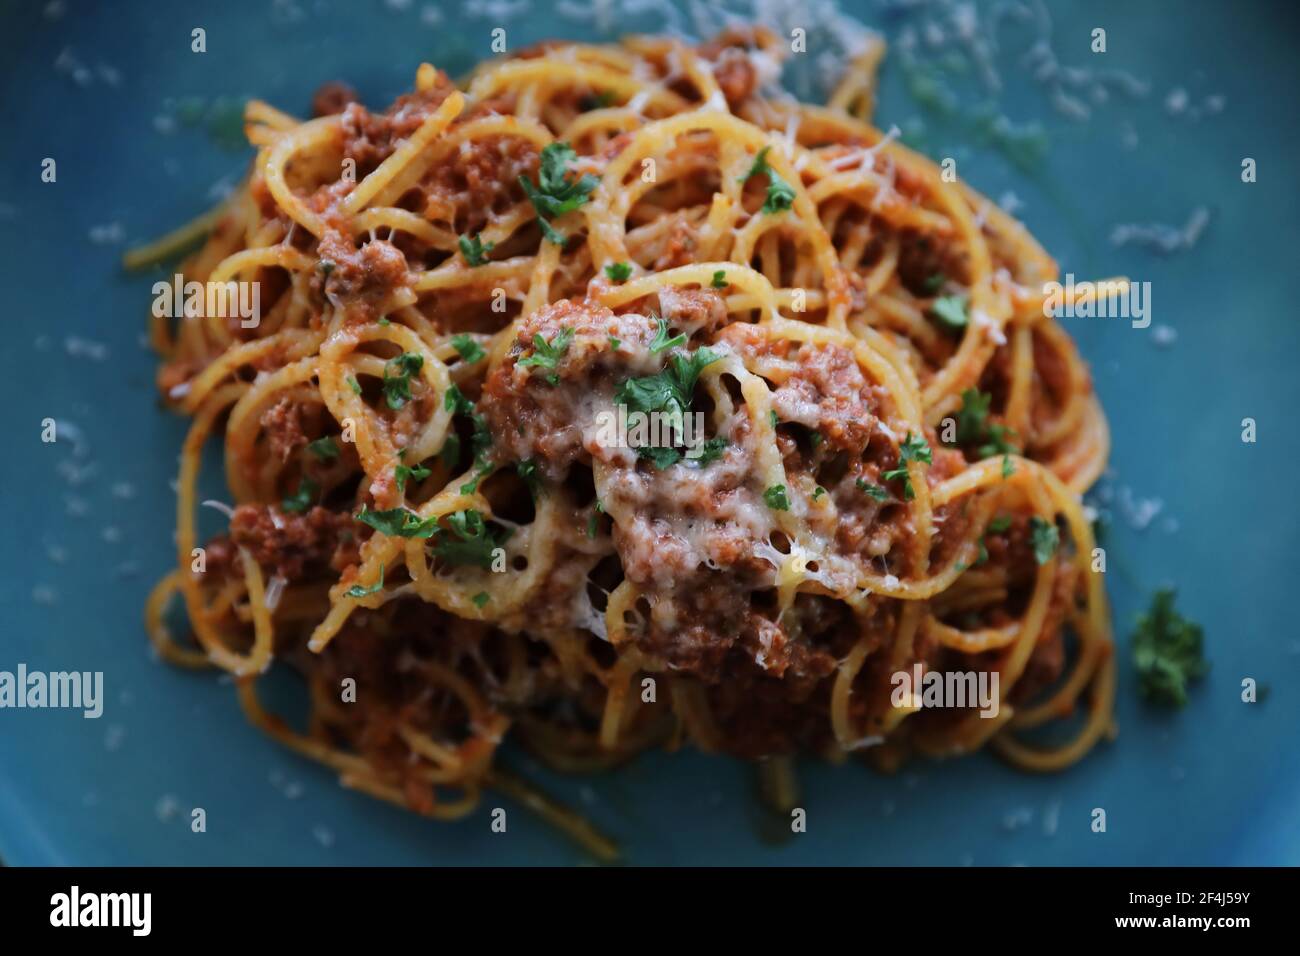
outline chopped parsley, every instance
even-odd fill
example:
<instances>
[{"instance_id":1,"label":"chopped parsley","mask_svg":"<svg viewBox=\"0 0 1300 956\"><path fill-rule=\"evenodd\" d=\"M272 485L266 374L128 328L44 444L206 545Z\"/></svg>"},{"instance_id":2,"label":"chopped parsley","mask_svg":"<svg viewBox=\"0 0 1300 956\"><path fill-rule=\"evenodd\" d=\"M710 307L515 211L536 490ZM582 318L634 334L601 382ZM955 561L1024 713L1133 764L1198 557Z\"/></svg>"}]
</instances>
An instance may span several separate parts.
<instances>
[{"instance_id":1,"label":"chopped parsley","mask_svg":"<svg viewBox=\"0 0 1300 956\"><path fill-rule=\"evenodd\" d=\"M817 501L822 495L826 494L826 488L817 485L813 494L812 499L813 501Z\"/></svg>"},{"instance_id":2,"label":"chopped parsley","mask_svg":"<svg viewBox=\"0 0 1300 956\"><path fill-rule=\"evenodd\" d=\"M790 508L785 485L780 484L769 487L763 493L764 500L768 507L773 510L782 511L789 511Z\"/></svg>"},{"instance_id":3,"label":"chopped parsley","mask_svg":"<svg viewBox=\"0 0 1300 956\"><path fill-rule=\"evenodd\" d=\"M1054 523L1048 522L1039 516L1035 514L1030 520L1031 536L1036 563L1040 565L1046 564L1053 557L1059 545L1059 530Z\"/></svg>"},{"instance_id":4,"label":"chopped parsley","mask_svg":"<svg viewBox=\"0 0 1300 956\"><path fill-rule=\"evenodd\" d=\"M625 380L615 389L614 402L626 407L630 414L663 414L673 423L683 423L691 408L693 392L702 369L721 357L706 347L692 353L679 351L671 354L666 367L658 374ZM643 447L637 449L638 457L650 460L659 471L681 460L682 452L670 447ZM718 457L726 441L716 438L706 441L699 463L701 467ZM661 325L657 339L666 339L667 323L660 319Z\"/></svg>"},{"instance_id":5,"label":"chopped parsley","mask_svg":"<svg viewBox=\"0 0 1300 956\"><path fill-rule=\"evenodd\" d=\"M486 353L474 338L468 334L462 333L452 337L451 343L463 361L467 363L474 363L485 357Z\"/></svg>"},{"instance_id":6,"label":"chopped parsley","mask_svg":"<svg viewBox=\"0 0 1300 956\"><path fill-rule=\"evenodd\" d=\"M965 327L968 321L966 296L940 296L930 305L929 314L948 328L957 329Z\"/></svg>"},{"instance_id":7,"label":"chopped parsley","mask_svg":"<svg viewBox=\"0 0 1300 956\"><path fill-rule=\"evenodd\" d=\"M537 464L534 459L530 458L517 462L515 467L517 473L527 486L531 495L535 499L539 497L542 489L541 478L538 472Z\"/></svg>"},{"instance_id":8,"label":"chopped parsley","mask_svg":"<svg viewBox=\"0 0 1300 956\"><path fill-rule=\"evenodd\" d=\"M463 495L470 495L476 493L480 480L492 471L492 465L487 461L481 458L477 458L475 464L475 470L471 480L461 485L458 492Z\"/></svg>"},{"instance_id":9,"label":"chopped parsley","mask_svg":"<svg viewBox=\"0 0 1300 956\"><path fill-rule=\"evenodd\" d=\"M462 255L469 266L474 267L483 266L488 260L486 255L494 249L495 244L491 242L484 245L479 234L475 234L472 238L464 236L458 237L458 244Z\"/></svg>"},{"instance_id":10,"label":"chopped parsley","mask_svg":"<svg viewBox=\"0 0 1300 956\"><path fill-rule=\"evenodd\" d=\"M439 459L445 466L449 468L453 467L459 459L461 445L459 436L453 432L447 435L443 446L438 453Z\"/></svg>"},{"instance_id":11,"label":"chopped parsley","mask_svg":"<svg viewBox=\"0 0 1300 956\"><path fill-rule=\"evenodd\" d=\"M725 270L716 270L713 274L711 282L711 287L717 289L725 288L729 285Z\"/></svg>"},{"instance_id":12,"label":"chopped parsley","mask_svg":"<svg viewBox=\"0 0 1300 956\"><path fill-rule=\"evenodd\" d=\"M704 441L698 456L692 459L673 447L651 446L636 449L638 457L650 460L657 470L662 470L684 459L695 462L698 467L703 468L722 456L728 444L725 438L717 436Z\"/></svg>"},{"instance_id":13,"label":"chopped parsley","mask_svg":"<svg viewBox=\"0 0 1300 956\"><path fill-rule=\"evenodd\" d=\"M881 478L886 481L901 479L904 484L904 498L911 501L915 496L907 466L911 462L921 462L932 465L932 451L921 435L914 436L909 431L900 447L899 460L895 468L882 472Z\"/></svg>"},{"instance_id":14,"label":"chopped parsley","mask_svg":"<svg viewBox=\"0 0 1300 956\"><path fill-rule=\"evenodd\" d=\"M657 470L664 470L682 459L682 453L673 447L661 446L644 446L636 449L638 457L649 460Z\"/></svg>"},{"instance_id":15,"label":"chopped parsley","mask_svg":"<svg viewBox=\"0 0 1300 956\"><path fill-rule=\"evenodd\" d=\"M618 350L621 345L621 340L615 336L609 335L608 340L610 345L613 350Z\"/></svg>"},{"instance_id":16,"label":"chopped parsley","mask_svg":"<svg viewBox=\"0 0 1300 956\"><path fill-rule=\"evenodd\" d=\"M424 519L414 512L403 507L378 511L373 511L364 506L362 511L355 514L355 519L381 533L391 537L418 538L430 538L438 526L437 516Z\"/></svg>"},{"instance_id":17,"label":"chopped parsley","mask_svg":"<svg viewBox=\"0 0 1300 956\"><path fill-rule=\"evenodd\" d=\"M1003 533L1010 529L1012 522L1010 517L1005 515L1000 515L991 520L987 526L987 532L997 534Z\"/></svg>"},{"instance_id":18,"label":"chopped parsley","mask_svg":"<svg viewBox=\"0 0 1300 956\"><path fill-rule=\"evenodd\" d=\"M548 342L537 332L534 337L534 353L516 363L522 367L530 367L534 366L553 370L557 368L559 361L566 352L574 336L573 327L564 327ZM558 384L560 378L556 372L552 371L544 377L553 386Z\"/></svg>"},{"instance_id":19,"label":"chopped parsley","mask_svg":"<svg viewBox=\"0 0 1300 956\"><path fill-rule=\"evenodd\" d=\"M772 428L776 428L779 423L779 419L777 414L775 410L770 410L770 420Z\"/></svg>"},{"instance_id":20,"label":"chopped parsley","mask_svg":"<svg viewBox=\"0 0 1300 956\"><path fill-rule=\"evenodd\" d=\"M758 153L749 171L739 179L742 183L757 175L766 175L769 182L764 203L760 211L765 214L774 214L791 208L795 195L793 187L779 176L769 165L766 158L771 146L765 146Z\"/></svg>"},{"instance_id":21,"label":"chopped parsley","mask_svg":"<svg viewBox=\"0 0 1300 956\"><path fill-rule=\"evenodd\" d=\"M1006 439L1015 433L1005 426L988 420L992 396L970 387L962 392L962 406L956 417L956 441L959 446L973 447L977 456L983 458L1018 453L1018 449ZM1004 478L1008 475L1004 461Z\"/></svg>"},{"instance_id":22,"label":"chopped parsley","mask_svg":"<svg viewBox=\"0 0 1300 956\"><path fill-rule=\"evenodd\" d=\"M491 445L492 438L484 417L476 412L476 406L461 391L457 385L453 383L449 387L445 395L444 403L446 408L455 414L464 416L470 419L473 426L473 433L471 437L471 446L477 458Z\"/></svg>"},{"instance_id":23,"label":"chopped parsley","mask_svg":"<svg viewBox=\"0 0 1300 956\"><path fill-rule=\"evenodd\" d=\"M367 587L358 584L351 587L345 592L346 596L355 599L359 599L378 592L383 588L385 566L381 564L380 572L376 583Z\"/></svg>"},{"instance_id":24,"label":"chopped parsley","mask_svg":"<svg viewBox=\"0 0 1300 956\"><path fill-rule=\"evenodd\" d=\"M596 176L587 174L575 180L566 179L567 165L577 157L574 151L567 143L556 142L548 145L541 151L538 184L521 175L517 179L538 214L537 222L548 240L563 247L568 238L556 230L549 221L576 209L586 202L598 183Z\"/></svg>"},{"instance_id":25,"label":"chopped parsley","mask_svg":"<svg viewBox=\"0 0 1300 956\"><path fill-rule=\"evenodd\" d=\"M312 506L312 502L319 490L319 485L311 479L304 477L300 482L298 490L295 494L283 498L281 504L281 511L295 513L304 513Z\"/></svg>"},{"instance_id":26,"label":"chopped parsley","mask_svg":"<svg viewBox=\"0 0 1300 956\"><path fill-rule=\"evenodd\" d=\"M400 410L411 398L410 383L412 375L418 374L422 367L424 360L421 354L413 352L405 352L385 363L382 389L388 405L392 410Z\"/></svg>"},{"instance_id":27,"label":"chopped parsley","mask_svg":"<svg viewBox=\"0 0 1300 956\"><path fill-rule=\"evenodd\" d=\"M609 279L615 282L624 282L632 275L632 268L629 262L617 262L605 267L604 271Z\"/></svg>"},{"instance_id":28,"label":"chopped parsley","mask_svg":"<svg viewBox=\"0 0 1300 956\"><path fill-rule=\"evenodd\" d=\"M362 395L362 389L357 379L353 376L348 376L347 381L354 394L358 396Z\"/></svg>"},{"instance_id":29,"label":"chopped parsley","mask_svg":"<svg viewBox=\"0 0 1300 956\"><path fill-rule=\"evenodd\" d=\"M484 416L477 413L475 405L461 391L455 383L449 386L444 399L445 407L454 414L468 417L472 423L471 448L478 471L472 481L460 487L461 494L473 494L479 479L492 469L486 458L486 452L492 443L492 437ZM460 454L460 441L457 435L449 434L443 447L439 453L441 460L449 467L453 466Z\"/></svg>"},{"instance_id":30,"label":"chopped parsley","mask_svg":"<svg viewBox=\"0 0 1300 956\"><path fill-rule=\"evenodd\" d=\"M584 112L596 109L606 108L617 102L617 95L612 91L606 90L594 95L591 94L583 96L579 102L579 108Z\"/></svg>"},{"instance_id":31,"label":"chopped parsley","mask_svg":"<svg viewBox=\"0 0 1300 956\"><path fill-rule=\"evenodd\" d=\"M888 501L890 497L888 491L882 487L868 482L861 478L857 478L854 483L858 489L865 492L870 497L877 501L882 502Z\"/></svg>"},{"instance_id":32,"label":"chopped parsley","mask_svg":"<svg viewBox=\"0 0 1300 956\"><path fill-rule=\"evenodd\" d=\"M486 592L479 592L472 597L471 599L475 606L481 610L490 600L490 595Z\"/></svg>"},{"instance_id":33,"label":"chopped parsley","mask_svg":"<svg viewBox=\"0 0 1300 956\"><path fill-rule=\"evenodd\" d=\"M510 535L507 531L499 536L489 528L479 512L472 509L450 513L447 517L448 528L436 525L431 534L434 554L445 563L454 566L473 566L491 568L494 550Z\"/></svg>"},{"instance_id":34,"label":"chopped parsley","mask_svg":"<svg viewBox=\"0 0 1300 956\"><path fill-rule=\"evenodd\" d=\"M397 487L399 491L404 492L406 482L409 478L420 482L431 475L430 469L418 465L410 466L400 463L395 468L394 474Z\"/></svg>"},{"instance_id":35,"label":"chopped parsley","mask_svg":"<svg viewBox=\"0 0 1300 956\"><path fill-rule=\"evenodd\" d=\"M941 273L935 273L926 278L923 284L924 291L929 295L933 295L941 289L946 281L946 277Z\"/></svg>"},{"instance_id":36,"label":"chopped parsley","mask_svg":"<svg viewBox=\"0 0 1300 956\"><path fill-rule=\"evenodd\" d=\"M333 436L325 436L310 442L307 446L307 451L315 457L323 461L329 461L337 458L340 452Z\"/></svg>"},{"instance_id":37,"label":"chopped parsley","mask_svg":"<svg viewBox=\"0 0 1300 956\"><path fill-rule=\"evenodd\" d=\"M331 259L321 259L318 263L318 267L325 278L328 278L336 268L336 264Z\"/></svg>"},{"instance_id":38,"label":"chopped parsley","mask_svg":"<svg viewBox=\"0 0 1300 956\"><path fill-rule=\"evenodd\" d=\"M694 388L703 369L721 358L718 354L707 348L701 348L692 353L677 352L670 355L667 367L658 374L628 379L619 385L614 394L615 403L626 405L630 412L664 412L678 420L690 410Z\"/></svg>"},{"instance_id":39,"label":"chopped parsley","mask_svg":"<svg viewBox=\"0 0 1300 956\"><path fill-rule=\"evenodd\" d=\"M724 453L728 445L727 440L718 435L705 441L701 453L695 460L700 467L704 467L721 457Z\"/></svg>"},{"instance_id":40,"label":"chopped parsley","mask_svg":"<svg viewBox=\"0 0 1300 956\"><path fill-rule=\"evenodd\" d=\"M1182 707L1187 703L1187 683L1205 676L1210 666L1203 656L1203 629L1181 615L1174 608L1175 591L1167 589L1156 591L1149 611L1139 617L1133 637L1133 659L1139 678L1139 689L1144 698L1163 706Z\"/></svg>"},{"instance_id":41,"label":"chopped parsley","mask_svg":"<svg viewBox=\"0 0 1300 956\"><path fill-rule=\"evenodd\" d=\"M656 319L658 327L656 335L650 344L650 351L656 354L685 344L687 340L686 336L680 333L670 338L668 334L669 330L669 324L664 318L660 317Z\"/></svg>"}]
</instances>

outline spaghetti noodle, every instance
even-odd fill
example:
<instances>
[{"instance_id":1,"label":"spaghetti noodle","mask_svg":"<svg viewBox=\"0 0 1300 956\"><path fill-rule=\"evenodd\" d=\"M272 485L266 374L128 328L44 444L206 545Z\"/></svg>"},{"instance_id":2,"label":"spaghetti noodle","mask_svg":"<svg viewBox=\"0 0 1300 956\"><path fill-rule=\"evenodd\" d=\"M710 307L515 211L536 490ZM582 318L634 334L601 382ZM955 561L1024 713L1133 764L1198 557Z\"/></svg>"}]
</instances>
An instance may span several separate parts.
<instances>
[{"instance_id":1,"label":"spaghetti noodle","mask_svg":"<svg viewBox=\"0 0 1300 956\"><path fill-rule=\"evenodd\" d=\"M774 802L792 802L789 754L863 755L888 768L915 752L943 756L990 746L1018 767L1048 772L1077 760L1111 729L1114 671L1107 605L1080 496L1105 466L1108 432L1083 362L1042 304L1057 267L1015 220L869 124L880 46L863 53L825 109L760 94L761 65L780 59L777 38L761 29L732 31L696 49L670 39L632 37L613 47L552 43L479 67L460 89L426 63L412 92L380 114L341 97L307 122L250 102L245 131L259 151L248 180L211 220L175 236L212 229L182 273L197 283L259 282L263 311L254 327L206 312L152 321L168 403L194 420L180 459L177 564L147 603L148 634L169 661L230 671L249 719L296 751L329 765L352 787L441 819L467 815L485 787L517 795L604 857L615 852L607 839L493 764L508 734L555 767L582 772L611 766L649 747L691 746L767 760ZM892 694L895 674L979 671L999 677L993 718L970 706L933 710ZM229 532L201 546L195 522L200 451L220 432L233 500ZM613 408L703 422L697 446L598 440L597 421ZM263 708L256 684L276 659L299 669L311 688L311 725L301 733ZM172 594L183 597L197 648L177 642L163 621ZM1027 742L1024 733L1076 716L1066 742ZM166 243L132 261L166 256Z\"/></svg>"}]
</instances>

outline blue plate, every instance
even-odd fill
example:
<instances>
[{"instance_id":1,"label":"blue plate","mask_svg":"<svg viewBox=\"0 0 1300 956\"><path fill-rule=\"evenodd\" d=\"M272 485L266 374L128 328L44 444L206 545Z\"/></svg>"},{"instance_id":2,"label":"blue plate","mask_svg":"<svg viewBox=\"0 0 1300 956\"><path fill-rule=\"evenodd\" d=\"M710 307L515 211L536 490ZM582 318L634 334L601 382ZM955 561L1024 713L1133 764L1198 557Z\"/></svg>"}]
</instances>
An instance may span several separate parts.
<instances>
[{"instance_id":1,"label":"blue plate","mask_svg":"<svg viewBox=\"0 0 1300 956\"><path fill-rule=\"evenodd\" d=\"M748 768L723 758L652 755L611 776L542 779L623 842L632 863L1097 864L1300 863L1297 669L1300 639L1287 604L1300 524L1296 484L1300 330L1291 288L1300 234L1296 195L1296 8L1267 4L1107 3L1053 5L1053 23L1018 17L1015 4L981 4L977 28L996 45L961 40L959 5L870 4L865 15L892 40L879 116L989 195L1011 204L1064 268L1081 278L1120 274L1151 284L1152 325L1143 330L1117 319L1064 319L1090 361L1114 431L1113 471L1089 499L1109 515L1109 580L1121 657L1117 740L1059 776L1023 776L987 756L940 764L919 761L894 777L809 763L801 769L808 833L774 841L755 806ZM237 147L240 103L252 94L301 115L320 81L346 79L377 105L408 87L422 58L458 74L489 53L490 30L502 25L513 48L551 35L585 39L663 27L664 6L602 22L526 0L468 4L263 0L185 11L183 4L9 4L0 34L6 144L0 156L0 250L9 298L0 380L9 446L2 467L7 530L0 545L0 669L104 671L103 717L58 710L0 710L0 856L10 864L434 864L580 862L583 854L517 809L505 834L491 834L487 804L461 825L437 825L341 789L329 774L288 754L244 722L229 684L157 663L141 630L141 606L154 579L171 565L175 467L184 423L158 408L142 333L153 277L125 276L117 265L124 246L158 235L205 208L239 177L250 151ZM1158 585L1178 586L1180 609L1204 624L1212 670L1181 713L1157 712L1138 701L1130 656L1131 623ZM787 24L809 28L811 61L836 25L826 14ZM1271 689L1263 703L1241 702L1244 677ZM44 418L60 422L59 442L39 441ZM207 833L190 832L191 808L207 810ZM1107 832L1091 832L1091 811L1107 810ZM1242 419L1257 421L1258 442L1242 442ZM1106 29L1106 53L1091 52L1093 28ZM1242 182L1243 158L1256 160L1258 182ZM206 53L191 52L193 28L206 30ZM56 182L41 181L44 159L56 160ZM991 88L979 50L1002 82ZM813 62L796 83L820 79Z\"/></svg>"}]
</instances>

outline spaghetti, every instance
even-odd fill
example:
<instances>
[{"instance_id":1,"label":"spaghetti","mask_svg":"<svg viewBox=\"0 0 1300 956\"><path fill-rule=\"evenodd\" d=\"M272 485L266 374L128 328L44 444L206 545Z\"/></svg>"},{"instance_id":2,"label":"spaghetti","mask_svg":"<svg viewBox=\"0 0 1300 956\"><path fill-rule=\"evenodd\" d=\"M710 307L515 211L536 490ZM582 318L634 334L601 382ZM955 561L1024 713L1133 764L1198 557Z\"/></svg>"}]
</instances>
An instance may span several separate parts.
<instances>
[{"instance_id":1,"label":"spaghetti","mask_svg":"<svg viewBox=\"0 0 1300 956\"><path fill-rule=\"evenodd\" d=\"M1111 729L1114 674L1107 604L1080 495L1105 467L1108 433L1084 363L1042 304L1057 267L1015 220L869 124L881 46L863 52L826 109L760 94L761 66L780 59L776 37L760 29L732 31L696 49L671 39L632 37L613 47L552 43L479 67L461 88L424 63L413 93L375 114L335 91L305 122L253 101L245 131L259 152L247 181L214 216L175 237L212 230L182 272L197 283L259 282L263 310L255 327L203 311L151 325L166 400L193 420L180 460L177 565L147 602L147 631L167 660L230 671L249 719L296 751L331 766L348 786L444 820L469 814L485 787L512 793L607 858L612 844L493 762L508 734L557 768L584 772L611 766L647 748L684 746L766 759L768 792L778 805L793 802L789 755L804 752L894 767L910 753L949 755L989 746L1020 768L1049 772L1077 760ZM996 716L896 699L895 674L977 671L998 676ZM220 433L233 500L229 531L201 546L195 522L201 449ZM613 408L703 422L697 446L598 440L596 422ZM303 673L311 693L310 725L300 732L262 707L257 680L279 659ZM183 597L196 647L176 641L163 621L172 594ZM1025 732L1074 717L1066 742L1028 741ZM167 255L166 242L135 256L134 265Z\"/></svg>"}]
</instances>

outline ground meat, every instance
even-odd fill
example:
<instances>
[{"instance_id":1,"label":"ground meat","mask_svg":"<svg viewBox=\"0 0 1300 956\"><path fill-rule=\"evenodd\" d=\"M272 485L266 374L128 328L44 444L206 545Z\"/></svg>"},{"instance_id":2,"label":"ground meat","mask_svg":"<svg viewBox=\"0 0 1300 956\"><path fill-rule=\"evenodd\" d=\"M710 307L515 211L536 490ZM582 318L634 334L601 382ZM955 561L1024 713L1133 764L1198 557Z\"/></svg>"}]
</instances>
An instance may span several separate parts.
<instances>
[{"instance_id":1,"label":"ground meat","mask_svg":"<svg viewBox=\"0 0 1300 956\"><path fill-rule=\"evenodd\" d=\"M830 682L798 681L746 674L743 668L735 676L708 687L711 716L722 732L727 752L746 759L756 759L799 751L818 752L831 742L831 734L827 719Z\"/></svg>"},{"instance_id":2,"label":"ground meat","mask_svg":"<svg viewBox=\"0 0 1300 956\"><path fill-rule=\"evenodd\" d=\"M712 65L714 76L730 107L734 112L740 104L754 93L759 80L758 72L750 55L750 51L772 47L776 38L764 28L734 27L721 32L716 38L696 48L700 55Z\"/></svg>"},{"instance_id":3,"label":"ground meat","mask_svg":"<svg viewBox=\"0 0 1300 956\"><path fill-rule=\"evenodd\" d=\"M790 373L773 392L773 407L781 421L798 423L816 431L832 447L860 453L866 448L875 430L879 411L884 402L884 388L867 382L852 352L839 345L806 343L801 345L785 340L771 339L762 328L744 324L732 324L721 335L744 355L755 357L775 356L786 360L782 368Z\"/></svg>"},{"instance_id":4,"label":"ground meat","mask_svg":"<svg viewBox=\"0 0 1300 956\"><path fill-rule=\"evenodd\" d=\"M261 417L261 424L266 433L272 455L285 463L298 447L305 445L307 440L303 430L297 404L289 398L283 398L266 410Z\"/></svg>"},{"instance_id":5,"label":"ground meat","mask_svg":"<svg viewBox=\"0 0 1300 956\"><path fill-rule=\"evenodd\" d=\"M230 539L236 546L247 548L264 571L281 576L292 582L333 569L337 573L358 562L358 525L349 512L336 512L317 506L302 514L286 513L276 506L247 504L237 507L230 521Z\"/></svg>"},{"instance_id":6,"label":"ground meat","mask_svg":"<svg viewBox=\"0 0 1300 956\"><path fill-rule=\"evenodd\" d=\"M460 211L466 218L456 226L472 233L482 228L491 212L502 205L503 200L510 202L523 197L517 182L520 175L535 178L539 161L537 149L531 141L512 136L495 136L463 142L453 161L434 166L427 184L426 213L430 219L448 218L446 211L450 209Z\"/></svg>"},{"instance_id":7,"label":"ground meat","mask_svg":"<svg viewBox=\"0 0 1300 956\"><path fill-rule=\"evenodd\" d=\"M359 103L359 98L355 90L347 84L335 80L321 85L314 94L312 101L312 116L320 117L342 113L350 103Z\"/></svg>"},{"instance_id":8,"label":"ground meat","mask_svg":"<svg viewBox=\"0 0 1300 956\"><path fill-rule=\"evenodd\" d=\"M660 311L672 328L681 330L691 336L703 333L709 336L727 323L728 315L724 300L719 293L711 289L680 289L669 286L659 292Z\"/></svg>"},{"instance_id":9,"label":"ground meat","mask_svg":"<svg viewBox=\"0 0 1300 956\"><path fill-rule=\"evenodd\" d=\"M440 70L433 85L428 91L409 94L399 97L388 110L382 113L372 113L356 101L346 106L341 113L344 156L356 162L358 180L376 167L393 152L399 142L413 134L430 114L437 109L455 88L453 82Z\"/></svg>"},{"instance_id":10,"label":"ground meat","mask_svg":"<svg viewBox=\"0 0 1300 956\"><path fill-rule=\"evenodd\" d=\"M669 232L667 244L663 252L654 262L654 271L661 271L693 263L695 259L695 252L697 241L695 226L684 216L678 215Z\"/></svg>"},{"instance_id":11,"label":"ground meat","mask_svg":"<svg viewBox=\"0 0 1300 956\"><path fill-rule=\"evenodd\" d=\"M635 139L636 133L631 131L619 134L611 139L599 155L600 159L606 162L612 161Z\"/></svg>"},{"instance_id":12,"label":"ground meat","mask_svg":"<svg viewBox=\"0 0 1300 956\"><path fill-rule=\"evenodd\" d=\"M333 264L323 282L324 293L336 307L344 310L350 322L368 322L381 318L395 288L411 282L405 257L398 248L385 240L372 240L357 248L351 236L342 230L328 229L321 238L317 252L321 259Z\"/></svg>"},{"instance_id":13,"label":"ground meat","mask_svg":"<svg viewBox=\"0 0 1300 956\"><path fill-rule=\"evenodd\" d=\"M503 449L511 460L536 459L545 477L560 481L575 461L588 460L592 449L584 445L584 432L599 407L613 410L612 395L616 384L633 375L645 374L658 368L636 364L658 329L650 319L636 314L617 314L593 301L563 300L539 310L523 320L509 357L494 370L485 382L480 408L488 421L495 447ZM535 353L535 337L551 342L567 328L574 336L554 369L519 365L519 361ZM611 337L621 340L619 350L613 348Z\"/></svg>"},{"instance_id":14,"label":"ground meat","mask_svg":"<svg viewBox=\"0 0 1300 956\"><path fill-rule=\"evenodd\" d=\"M1010 583L1017 585L1031 580L1037 568L1032 539L1032 531L1029 518L1023 515L1010 516L1010 525L1006 531L998 534L985 533L984 542L990 563L1007 567Z\"/></svg>"},{"instance_id":15,"label":"ground meat","mask_svg":"<svg viewBox=\"0 0 1300 956\"><path fill-rule=\"evenodd\" d=\"M729 106L733 111L754 92L759 77L746 51L730 48L721 52L714 64L713 70L715 79L718 83Z\"/></svg>"},{"instance_id":16,"label":"ground meat","mask_svg":"<svg viewBox=\"0 0 1300 956\"><path fill-rule=\"evenodd\" d=\"M930 283L936 276L961 283L966 281L967 267L965 253L955 253L947 247L941 248L930 237L906 229L899 237L898 275L904 286L917 298L929 299L937 294Z\"/></svg>"}]
</instances>

